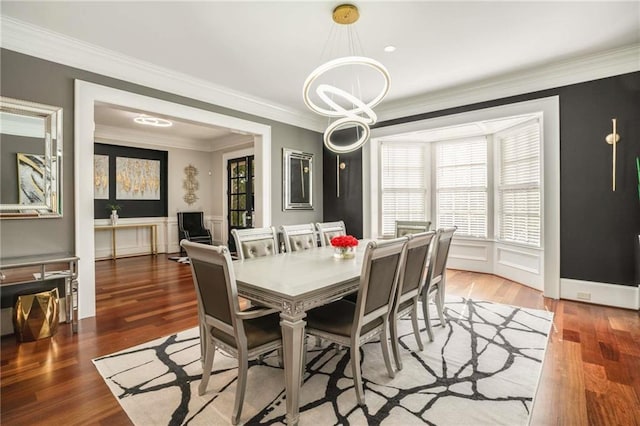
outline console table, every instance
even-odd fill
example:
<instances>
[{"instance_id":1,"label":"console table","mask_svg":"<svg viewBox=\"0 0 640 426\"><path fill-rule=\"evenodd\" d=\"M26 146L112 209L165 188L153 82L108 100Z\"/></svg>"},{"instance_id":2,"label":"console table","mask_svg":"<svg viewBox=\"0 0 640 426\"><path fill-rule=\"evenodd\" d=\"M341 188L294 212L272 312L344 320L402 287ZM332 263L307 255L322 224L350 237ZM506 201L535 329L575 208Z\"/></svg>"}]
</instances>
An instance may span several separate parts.
<instances>
[{"instance_id":1,"label":"console table","mask_svg":"<svg viewBox=\"0 0 640 426\"><path fill-rule=\"evenodd\" d=\"M117 225L98 225L94 226L95 231L106 230L111 230L112 259L116 260L117 256L116 230L120 229L149 228L150 232L150 248L151 254L157 255L157 224L121 224Z\"/></svg>"},{"instance_id":2,"label":"console table","mask_svg":"<svg viewBox=\"0 0 640 426\"><path fill-rule=\"evenodd\" d=\"M0 286L12 286L61 278L65 278L65 286L66 320L72 324L72 332L77 334L78 312L78 273L77 264L79 257L66 253L18 257L0 258Z\"/></svg>"}]
</instances>

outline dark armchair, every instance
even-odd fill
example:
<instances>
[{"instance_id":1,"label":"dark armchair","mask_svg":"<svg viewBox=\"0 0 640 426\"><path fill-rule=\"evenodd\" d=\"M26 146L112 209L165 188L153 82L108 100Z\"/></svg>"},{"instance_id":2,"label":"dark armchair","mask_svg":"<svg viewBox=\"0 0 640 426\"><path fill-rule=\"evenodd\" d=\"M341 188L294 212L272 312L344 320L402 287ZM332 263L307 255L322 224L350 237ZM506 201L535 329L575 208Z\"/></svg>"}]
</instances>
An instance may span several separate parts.
<instances>
[{"instance_id":1,"label":"dark armchair","mask_svg":"<svg viewBox=\"0 0 640 426\"><path fill-rule=\"evenodd\" d=\"M177 212L178 222L178 240L179 242L185 239L194 242L211 245L213 244L211 232L205 226L203 212ZM186 255L186 253L181 246L181 255Z\"/></svg>"}]
</instances>

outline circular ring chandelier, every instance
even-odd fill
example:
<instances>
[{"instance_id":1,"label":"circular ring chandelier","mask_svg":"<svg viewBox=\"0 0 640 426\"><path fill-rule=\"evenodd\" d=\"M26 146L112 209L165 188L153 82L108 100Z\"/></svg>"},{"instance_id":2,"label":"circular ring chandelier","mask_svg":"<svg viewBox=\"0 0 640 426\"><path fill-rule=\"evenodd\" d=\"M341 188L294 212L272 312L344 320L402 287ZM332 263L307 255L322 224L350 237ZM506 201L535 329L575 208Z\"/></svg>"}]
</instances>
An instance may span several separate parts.
<instances>
[{"instance_id":1,"label":"circular ring chandelier","mask_svg":"<svg viewBox=\"0 0 640 426\"><path fill-rule=\"evenodd\" d=\"M390 83L390 76L384 65L374 59L362 56L353 55L334 59L322 64L312 71L305 81L303 87L303 101L308 108L318 114L332 118L339 118L328 126L323 135L324 144L330 150L336 153L345 153L357 150L367 141L370 135L370 125L375 124L377 120L377 116L372 109L388 94ZM312 88L318 79L330 71L343 67L353 65L372 69L381 75L383 81L381 90L374 98L368 101L361 100L360 94L351 93L334 85L325 83L316 85L315 92L324 105L320 105L311 98ZM333 19L336 23L346 25L351 24L359 18L359 11L354 5L344 4L335 8L333 12ZM340 145L333 142L332 137L335 131L349 127L355 128L357 139L346 145ZM350 108L342 106L336 99L353 106ZM359 87L359 80L356 75L356 84L352 84L353 87Z\"/></svg>"}]
</instances>

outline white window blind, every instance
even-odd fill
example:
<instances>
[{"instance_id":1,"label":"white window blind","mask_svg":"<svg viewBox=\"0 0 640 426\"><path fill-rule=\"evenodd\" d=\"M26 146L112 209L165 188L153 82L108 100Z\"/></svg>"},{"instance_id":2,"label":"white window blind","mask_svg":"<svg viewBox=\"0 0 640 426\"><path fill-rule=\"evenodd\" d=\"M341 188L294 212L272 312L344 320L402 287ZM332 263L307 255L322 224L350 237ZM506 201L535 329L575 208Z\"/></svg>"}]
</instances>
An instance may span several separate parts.
<instances>
[{"instance_id":1,"label":"white window blind","mask_svg":"<svg viewBox=\"0 0 640 426\"><path fill-rule=\"evenodd\" d=\"M395 220L426 220L426 202L427 192L426 183L425 144L416 144L382 143L380 156L381 170L381 199L380 203L381 219L381 227L380 232L382 236L393 236L395 232Z\"/></svg>"},{"instance_id":2,"label":"white window blind","mask_svg":"<svg viewBox=\"0 0 640 426\"><path fill-rule=\"evenodd\" d=\"M456 235L482 237L487 237L487 146L486 137L458 141L437 143L435 156L436 182L437 227L457 227Z\"/></svg>"},{"instance_id":3,"label":"white window blind","mask_svg":"<svg viewBox=\"0 0 640 426\"><path fill-rule=\"evenodd\" d=\"M538 119L501 133L497 136L500 155L499 161L500 173L498 188L498 202L497 211L499 223L498 230L498 239L502 241L521 243L533 246L540 247L541 223L541 212L540 127Z\"/></svg>"}]
</instances>

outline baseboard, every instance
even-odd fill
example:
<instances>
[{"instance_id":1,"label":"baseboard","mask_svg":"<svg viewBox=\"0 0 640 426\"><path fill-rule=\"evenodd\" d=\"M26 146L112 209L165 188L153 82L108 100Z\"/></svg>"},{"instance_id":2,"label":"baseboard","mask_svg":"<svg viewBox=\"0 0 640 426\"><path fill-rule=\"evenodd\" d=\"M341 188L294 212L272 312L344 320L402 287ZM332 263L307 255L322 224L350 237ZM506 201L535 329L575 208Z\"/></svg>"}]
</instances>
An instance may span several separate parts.
<instances>
[{"instance_id":1,"label":"baseboard","mask_svg":"<svg viewBox=\"0 0 640 426\"><path fill-rule=\"evenodd\" d=\"M560 282L560 298L595 304L636 310L640 310L640 286L628 286L595 282L586 281L562 278Z\"/></svg>"}]
</instances>

